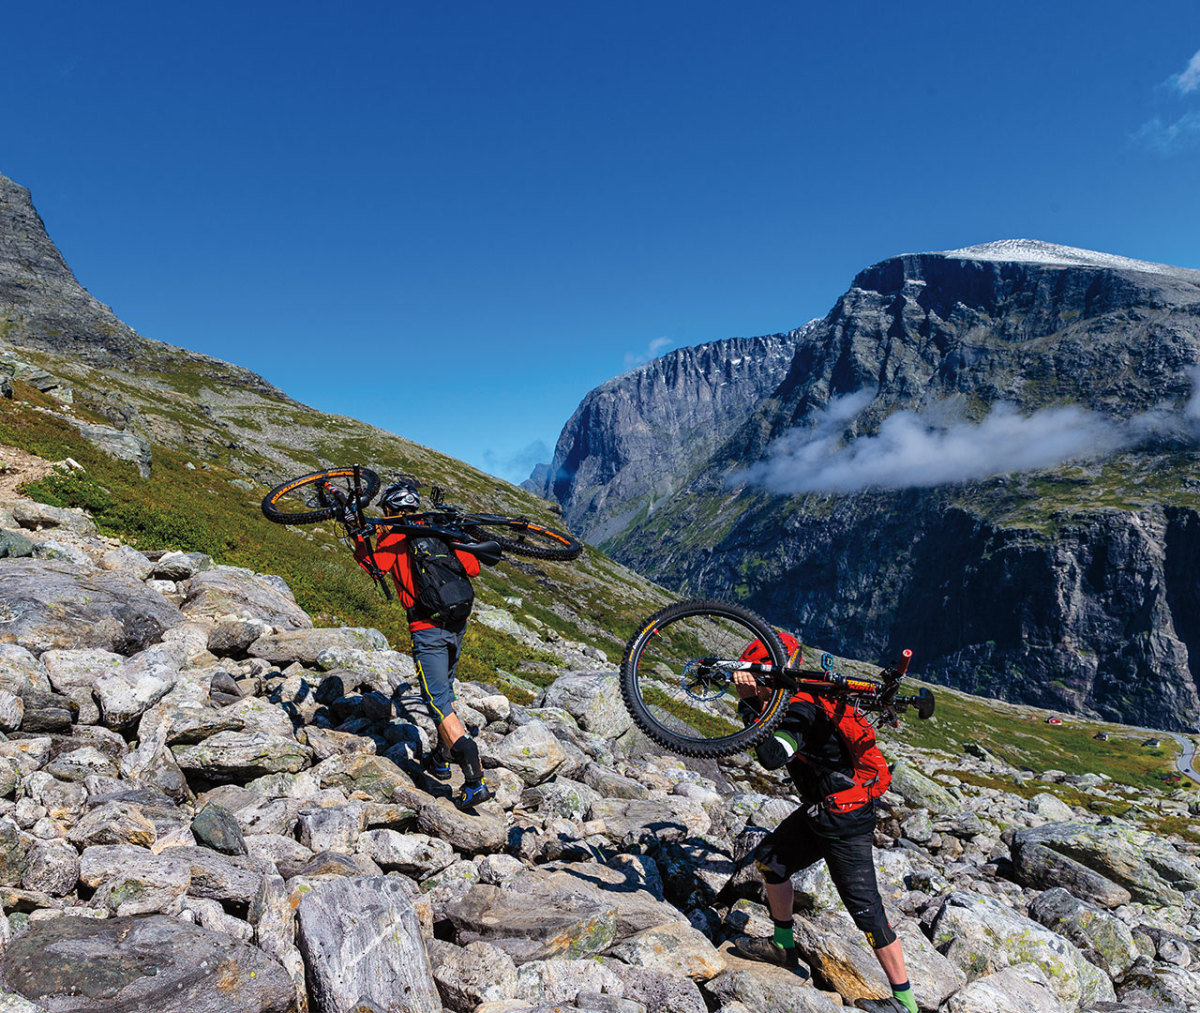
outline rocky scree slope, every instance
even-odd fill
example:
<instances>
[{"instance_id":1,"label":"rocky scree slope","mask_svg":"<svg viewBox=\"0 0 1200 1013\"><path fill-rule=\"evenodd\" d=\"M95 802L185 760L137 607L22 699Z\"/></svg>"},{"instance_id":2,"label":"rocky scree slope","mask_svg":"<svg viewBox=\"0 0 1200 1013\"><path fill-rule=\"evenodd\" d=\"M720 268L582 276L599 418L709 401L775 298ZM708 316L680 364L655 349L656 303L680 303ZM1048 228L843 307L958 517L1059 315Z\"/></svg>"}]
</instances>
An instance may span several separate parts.
<instances>
[{"instance_id":1,"label":"rocky scree slope","mask_svg":"<svg viewBox=\"0 0 1200 1013\"><path fill-rule=\"evenodd\" d=\"M772 931L750 851L796 804L781 781L762 794L766 776L746 755L708 764L658 755L631 729L610 667L566 667L530 707L515 704L485 681L460 684L461 716L475 728L496 799L466 816L419 769L434 730L413 692L411 661L371 628L315 628L280 579L186 552L143 553L97 535L86 514L19 500L0 507L0 527L29 543L0 563L0 1004L10 1011L242 1011L550 1013L555 1010L830 1013L859 998L887 994L876 962L837 901L823 864L797 875L797 940L811 978L740 960L729 949L738 936ZM896 774L876 837L879 881L923 1010L950 1013L1200 1010L1200 845L1143 829L1151 807L1187 818L1200 808L1182 792L1156 800L1095 775L1018 771L982 748L954 757L887 742ZM1142 798L1123 818L1096 815L1092 802Z\"/></svg>"},{"instance_id":2,"label":"rocky scree slope","mask_svg":"<svg viewBox=\"0 0 1200 1013\"><path fill-rule=\"evenodd\" d=\"M585 491L628 522L599 543L617 559L675 590L738 598L807 639L855 656L884 657L911 646L933 679L976 692L1137 724L1192 730L1200 721L1196 658L1200 649L1200 592L1195 581L1200 494L1194 418L1186 417L1200 357L1200 273L1028 241L1012 241L957 251L895 257L862 271L826 317L800 335L787 376L715 452L682 444L659 457L664 468L675 464L675 492L648 511L621 513L616 488ZM916 488L802 492L821 457L791 468L776 439L828 438L844 452L879 434L887 419L900 411L916 412L929 427L969 434L1001 402L1025 414L1070 404L1090 412L1100 431L1121 433L1106 456L1016 474ZM587 437L597 451L622 444L622 431ZM608 398L639 404L637 391L615 380ZM855 407L833 426L828 412L837 404ZM579 473L604 474L604 462L580 462ZM565 504L576 494L569 486L553 490Z\"/></svg>"}]
</instances>

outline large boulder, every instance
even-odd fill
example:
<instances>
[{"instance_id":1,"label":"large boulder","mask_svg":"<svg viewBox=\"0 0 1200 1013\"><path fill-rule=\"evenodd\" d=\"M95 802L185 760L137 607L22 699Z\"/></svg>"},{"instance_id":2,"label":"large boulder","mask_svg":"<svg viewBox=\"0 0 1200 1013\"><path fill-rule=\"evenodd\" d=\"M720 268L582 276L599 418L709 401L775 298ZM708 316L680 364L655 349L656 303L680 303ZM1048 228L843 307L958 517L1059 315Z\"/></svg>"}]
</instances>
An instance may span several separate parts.
<instances>
[{"instance_id":1,"label":"large boulder","mask_svg":"<svg viewBox=\"0 0 1200 1013\"><path fill-rule=\"evenodd\" d=\"M333 649L368 651L380 651L389 649L386 637L378 630L367 628L338 627L333 628L292 629L258 638L247 649L250 655L284 666L297 662L310 666L316 664L318 657L328 650Z\"/></svg>"},{"instance_id":2,"label":"large boulder","mask_svg":"<svg viewBox=\"0 0 1200 1013\"><path fill-rule=\"evenodd\" d=\"M179 585L184 597L182 612L189 618L214 620L230 614L241 614L284 629L305 629L313 627L312 620L296 603L290 590L280 578L260 575L244 568L219 566L201 572Z\"/></svg>"},{"instance_id":3,"label":"large boulder","mask_svg":"<svg viewBox=\"0 0 1200 1013\"><path fill-rule=\"evenodd\" d=\"M180 610L155 590L120 572L84 570L66 561L46 559L0 559L0 643L19 645L36 654L53 649L97 648L128 656L160 640L164 632L186 621Z\"/></svg>"},{"instance_id":4,"label":"large boulder","mask_svg":"<svg viewBox=\"0 0 1200 1013\"><path fill-rule=\"evenodd\" d=\"M296 997L295 986L281 966L264 952L228 936L161 915L145 917L120 917L103 920L65 917L30 923L28 929L9 944L3 960L4 982L8 989L51 1013L126 1013L131 1010L179 1013L292 1013Z\"/></svg>"},{"instance_id":5,"label":"large boulder","mask_svg":"<svg viewBox=\"0 0 1200 1013\"><path fill-rule=\"evenodd\" d=\"M1017 964L1032 963L1041 968L1058 998L1070 1009L1116 998L1110 978L1090 963L1072 942L991 897L956 890L947 896L932 925L932 939L935 945L972 980Z\"/></svg>"},{"instance_id":6,"label":"large boulder","mask_svg":"<svg viewBox=\"0 0 1200 1013\"><path fill-rule=\"evenodd\" d=\"M621 736L632 726L632 718L622 699L619 680L615 673L572 672L561 676L545 691L542 706L560 708L571 714L583 730L611 739Z\"/></svg>"},{"instance_id":7,"label":"large boulder","mask_svg":"<svg viewBox=\"0 0 1200 1013\"><path fill-rule=\"evenodd\" d=\"M1067 1009L1055 994L1041 968L1034 964L1023 964L1001 970L977 979L951 997L943 1009L945 1013L1066 1013Z\"/></svg>"},{"instance_id":8,"label":"large boulder","mask_svg":"<svg viewBox=\"0 0 1200 1013\"><path fill-rule=\"evenodd\" d=\"M299 946L305 960L316 1013L342 1013L360 1008L355 1005L365 998L383 1010L403 1010L407 1013L441 1013L442 1006L421 935L418 916L400 880L376 876L330 880L314 887L298 905Z\"/></svg>"},{"instance_id":9,"label":"large boulder","mask_svg":"<svg viewBox=\"0 0 1200 1013\"><path fill-rule=\"evenodd\" d=\"M1120 979L1140 955L1132 933L1126 924L1103 908L1088 903L1074 896L1064 888L1058 886L1039 895L1030 906L1030 914L1035 920L1073 942L1090 962L1101 969L1112 979Z\"/></svg>"},{"instance_id":10,"label":"large boulder","mask_svg":"<svg viewBox=\"0 0 1200 1013\"><path fill-rule=\"evenodd\" d=\"M474 884L463 898L446 905L445 913L456 929L457 940L461 946L477 941L488 942L509 954L518 964L557 956L575 958L603 952L613 941L616 930L616 907L591 895L565 889L557 893L524 894L485 884Z\"/></svg>"},{"instance_id":11,"label":"large boulder","mask_svg":"<svg viewBox=\"0 0 1200 1013\"><path fill-rule=\"evenodd\" d=\"M1086 868L1129 891L1135 901L1156 906L1179 905L1186 895L1200 889L1200 869L1195 862L1181 855L1160 837L1124 824L1095 825L1074 823L1051 823L1018 831L1012 842L1013 860L1018 872L1026 865L1022 853L1025 849L1040 846ZM1075 893L1070 882L1044 884L1044 886L1061 885Z\"/></svg>"},{"instance_id":12,"label":"large boulder","mask_svg":"<svg viewBox=\"0 0 1200 1013\"><path fill-rule=\"evenodd\" d=\"M489 742L481 740L481 753L485 762L504 767L517 773L527 785L537 785L551 777L567 758L559 741L543 721L532 720L496 741Z\"/></svg>"}]
</instances>

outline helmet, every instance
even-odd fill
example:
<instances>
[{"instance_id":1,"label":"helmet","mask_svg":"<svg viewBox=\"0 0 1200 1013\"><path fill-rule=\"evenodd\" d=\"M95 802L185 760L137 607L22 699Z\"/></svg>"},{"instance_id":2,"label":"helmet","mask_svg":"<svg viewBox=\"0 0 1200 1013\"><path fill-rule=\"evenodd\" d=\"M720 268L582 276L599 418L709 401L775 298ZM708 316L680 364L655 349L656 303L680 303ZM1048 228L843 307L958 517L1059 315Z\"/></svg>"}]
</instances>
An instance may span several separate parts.
<instances>
[{"instance_id":1,"label":"helmet","mask_svg":"<svg viewBox=\"0 0 1200 1013\"><path fill-rule=\"evenodd\" d=\"M418 492L418 484L412 478L402 478L384 489L379 501L379 506L389 514L406 509L417 509L420 505L420 498Z\"/></svg>"},{"instance_id":2,"label":"helmet","mask_svg":"<svg viewBox=\"0 0 1200 1013\"><path fill-rule=\"evenodd\" d=\"M771 659L766 647L761 640L755 640L745 647L739 660L752 663L769 664ZM800 652L800 645L796 638L789 633L780 631L780 639L788 655L787 667L796 668L802 663L803 658Z\"/></svg>"}]
</instances>

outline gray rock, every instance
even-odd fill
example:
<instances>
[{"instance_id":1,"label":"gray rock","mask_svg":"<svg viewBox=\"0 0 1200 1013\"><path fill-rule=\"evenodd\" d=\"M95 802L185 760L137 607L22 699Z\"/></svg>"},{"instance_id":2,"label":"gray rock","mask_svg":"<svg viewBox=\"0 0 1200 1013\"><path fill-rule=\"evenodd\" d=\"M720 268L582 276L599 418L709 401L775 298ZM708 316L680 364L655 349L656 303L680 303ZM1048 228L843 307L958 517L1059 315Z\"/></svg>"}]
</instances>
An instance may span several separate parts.
<instances>
[{"instance_id":1,"label":"gray rock","mask_svg":"<svg viewBox=\"0 0 1200 1013\"><path fill-rule=\"evenodd\" d=\"M1129 891L1135 900L1156 905L1180 904L1186 894L1200 889L1200 867L1182 856L1164 840L1150 833L1122 825L1097 826L1075 823L1052 823L1018 831L1013 841L1014 864L1020 867L1022 850L1033 845L1041 845L1082 864ZM1070 889L1070 883L1065 883L1058 884Z\"/></svg>"},{"instance_id":2,"label":"gray rock","mask_svg":"<svg viewBox=\"0 0 1200 1013\"><path fill-rule=\"evenodd\" d=\"M142 438L126 430L119 430L109 426L85 423L76 421L75 424L85 439L113 458L134 463L143 479L149 478L151 473L152 457L150 444Z\"/></svg>"},{"instance_id":3,"label":"gray rock","mask_svg":"<svg viewBox=\"0 0 1200 1013\"><path fill-rule=\"evenodd\" d=\"M518 963L560 956L572 958L603 952L614 940L616 928L616 907L581 893L562 893L555 895L518 893L485 884L475 884L462 899L446 906L445 913L455 927L460 945L483 940L504 950Z\"/></svg>"},{"instance_id":4,"label":"gray rock","mask_svg":"<svg viewBox=\"0 0 1200 1013\"><path fill-rule=\"evenodd\" d=\"M165 631L182 623L185 618L178 608L140 582L118 572L82 571L72 564L55 561L0 559L0 618L5 619L0 636L0 643L15 644L37 652L54 649L97 648L130 655L159 640Z\"/></svg>"},{"instance_id":5,"label":"gray rock","mask_svg":"<svg viewBox=\"0 0 1200 1013\"><path fill-rule=\"evenodd\" d=\"M422 801L413 792L399 791L395 798L417 810L417 827L423 833L446 841L458 852L470 855L499 850L504 847L508 834L504 821L499 815L486 810L491 803L469 812L459 811L448 799L442 798Z\"/></svg>"},{"instance_id":6,"label":"gray rock","mask_svg":"<svg viewBox=\"0 0 1200 1013\"><path fill-rule=\"evenodd\" d=\"M259 891L264 871L262 865L249 857L220 854L207 848L182 846L168 849L162 854L172 861L186 863L190 877L188 893L192 896L239 904L250 904Z\"/></svg>"},{"instance_id":7,"label":"gray rock","mask_svg":"<svg viewBox=\"0 0 1200 1013\"><path fill-rule=\"evenodd\" d=\"M1132 896L1129 890L1065 854L1036 841L1028 841L1013 850L1013 866L1016 879L1024 885L1037 889L1051 889L1060 885L1082 900L1113 909L1129 902Z\"/></svg>"},{"instance_id":8,"label":"gray rock","mask_svg":"<svg viewBox=\"0 0 1200 1013\"><path fill-rule=\"evenodd\" d=\"M34 543L16 531L8 530L0 530L0 558L27 558L33 555L35 547Z\"/></svg>"},{"instance_id":9,"label":"gray rock","mask_svg":"<svg viewBox=\"0 0 1200 1013\"><path fill-rule=\"evenodd\" d=\"M364 651L388 649L387 639L378 630L366 628L325 628L315 629L295 629L262 637L251 644L248 650L252 655L283 666L298 662L309 666L316 665L319 654L330 649L350 649Z\"/></svg>"},{"instance_id":10,"label":"gray rock","mask_svg":"<svg viewBox=\"0 0 1200 1013\"><path fill-rule=\"evenodd\" d=\"M81 849L105 845L134 845L148 847L157 840L157 831L153 823L145 817L137 806L112 802L95 807L78 821L68 834L68 839Z\"/></svg>"},{"instance_id":11,"label":"gray rock","mask_svg":"<svg viewBox=\"0 0 1200 1013\"><path fill-rule=\"evenodd\" d=\"M209 803L200 809L191 824L191 830L198 844L219 852L232 855L247 855L247 847L242 831L235 818L229 811L219 804Z\"/></svg>"},{"instance_id":12,"label":"gray rock","mask_svg":"<svg viewBox=\"0 0 1200 1013\"><path fill-rule=\"evenodd\" d=\"M585 768L582 774L582 781L605 798L644 799L649 796L648 789L638 781L624 776L606 766L591 762Z\"/></svg>"},{"instance_id":13,"label":"gray rock","mask_svg":"<svg viewBox=\"0 0 1200 1013\"><path fill-rule=\"evenodd\" d=\"M543 706L559 707L571 714L583 730L611 739L621 736L632 727L632 718L622 699L618 675L614 673L571 672L559 677L546 691L543 698Z\"/></svg>"},{"instance_id":14,"label":"gray rock","mask_svg":"<svg viewBox=\"0 0 1200 1013\"><path fill-rule=\"evenodd\" d=\"M465 948L435 938L426 944L433 976L445 1007L455 1013L471 1013L481 1004L519 997L517 971L512 959L502 950L483 942L473 942Z\"/></svg>"},{"instance_id":15,"label":"gray rock","mask_svg":"<svg viewBox=\"0 0 1200 1013\"><path fill-rule=\"evenodd\" d=\"M244 781L267 774L285 771L296 772L311 764L311 751L291 737L262 733L220 732L193 746L178 747L174 750L175 760L184 771L195 773L210 779L230 779Z\"/></svg>"},{"instance_id":16,"label":"gray rock","mask_svg":"<svg viewBox=\"0 0 1200 1013\"><path fill-rule=\"evenodd\" d=\"M678 922L644 930L617 944L609 950L610 955L629 964L673 975L683 975L697 981L707 981L726 969L726 961L703 934L689 924Z\"/></svg>"},{"instance_id":17,"label":"gray rock","mask_svg":"<svg viewBox=\"0 0 1200 1013\"><path fill-rule=\"evenodd\" d=\"M73 891L79 878L80 860L75 848L63 840L39 840L30 843L26 851L22 883L25 889L41 892L56 897L65 896Z\"/></svg>"},{"instance_id":18,"label":"gray rock","mask_svg":"<svg viewBox=\"0 0 1200 1013\"><path fill-rule=\"evenodd\" d=\"M445 868L455 861L455 852L451 845L443 840L423 834L413 833L402 834L392 830L383 829L366 831L359 839L358 850L369 857L385 870L395 870L423 879Z\"/></svg>"},{"instance_id":19,"label":"gray rock","mask_svg":"<svg viewBox=\"0 0 1200 1013\"><path fill-rule=\"evenodd\" d=\"M442 1006L422 940L417 913L401 885L381 876L351 880L341 879L317 885L301 900L298 910L300 947L308 969L309 983L317 1013L341 1013L363 997L385 1009L399 1008L416 1013L441 1013Z\"/></svg>"},{"instance_id":20,"label":"gray rock","mask_svg":"<svg viewBox=\"0 0 1200 1013\"><path fill-rule=\"evenodd\" d=\"M217 619L228 614L242 614L285 629L308 629L312 627L312 620L295 602L289 590L277 579L273 581L242 568L220 566L200 572L180 585L184 598L181 610L189 618Z\"/></svg>"},{"instance_id":21,"label":"gray rock","mask_svg":"<svg viewBox=\"0 0 1200 1013\"><path fill-rule=\"evenodd\" d=\"M85 511L75 508L62 508L26 499L21 499L0 504L16 521L23 529L36 530L60 528L81 535L87 535L96 533L94 521Z\"/></svg>"},{"instance_id":22,"label":"gray rock","mask_svg":"<svg viewBox=\"0 0 1200 1013\"><path fill-rule=\"evenodd\" d=\"M932 942L972 979L1019 963L1035 963L1042 969L1059 999L1070 1008L1115 998L1113 987L1107 976L1091 965L1073 943L992 898L956 890L947 896L932 925Z\"/></svg>"},{"instance_id":23,"label":"gray rock","mask_svg":"<svg viewBox=\"0 0 1200 1013\"><path fill-rule=\"evenodd\" d=\"M151 574L155 565L144 555L128 545L121 545L107 552L99 561L100 567L105 570L117 570L128 574L139 581L145 581Z\"/></svg>"},{"instance_id":24,"label":"gray rock","mask_svg":"<svg viewBox=\"0 0 1200 1013\"><path fill-rule=\"evenodd\" d=\"M723 1008L731 1004L735 1010L739 1004L755 1013L837 1013L844 1008L812 986L811 980L802 980L794 973L786 969L739 959L729 953L726 944L721 948L729 965L727 970L700 986L714 1008Z\"/></svg>"},{"instance_id":25,"label":"gray rock","mask_svg":"<svg viewBox=\"0 0 1200 1013\"><path fill-rule=\"evenodd\" d=\"M707 1013L707 1007L700 989L692 979L675 974L666 973L646 967L636 967L605 956L600 962L620 980L625 998L639 1003L650 1011L670 1011L674 1013Z\"/></svg>"},{"instance_id":26,"label":"gray rock","mask_svg":"<svg viewBox=\"0 0 1200 1013\"><path fill-rule=\"evenodd\" d=\"M12 732L20 728L24 715L25 708L23 700L19 695L0 689L0 732Z\"/></svg>"},{"instance_id":27,"label":"gray rock","mask_svg":"<svg viewBox=\"0 0 1200 1013\"><path fill-rule=\"evenodd\" d=\"M552 1008L557 1004L574 1002L581 992L592 994L604 992L618 993L622 987L621 980L600 961L589 959L569 959L558 958L550 960L538 960L527 962L517 970L518 994L522 1000Z\"/></svg>"},{"instance_id":28,"label":"gray rock","mask_svg":"<svg viewBox=\"0 0 1200 1013\"><path fill-rule=\"evenodd\" d=\"M85 849L80 857L79 878L84 885L96 888L93 904L111 910L119 916L154 913L179 914L191 880L189 863L172 854L176 849L169 849L161 856L133 846L93 846Z\"/></svg>"},{"instance_id":29,"label":"gray rock","mask_svg":"<svg viewBox=\"0 0 1200 1013\"><path fill-rule=\"evenodd\" d=\"M1036 898L1030 906L1029 915L1041 924L1067 938L1077 946L1087 960L1102 970L1112 979L1119 980L1132 965L1139 955L1131 930L1118 918L1104 909L1076 898L1063 888L1054 888Z\"/></svg>"},{"instance_id":30,"label":"gray rock","mask_svg":"<svg viewBox=\"0 0 1200 1013\"><path fill-rule=\"evenodd\" d=\"M1020 964L977 978L949 999L944 1008L945 1013L1067 1013L1070 1007L1064 1005L1052 989L1042 968L1035 964Z\"/></svg>"},{"instance_id":31,"label":"gray rock","mask_svg":"<svg viewBox=\"0 0 1200 1013\"><path fill-rule=\"evenodd\" d=\"M616 845L628 841L660 841L677 840L690 835L706 833L712 824L703 807L691 799L675 796L660 799L635 800L617 799L602 799L591 807L588 819L603 820L605 826L604 835Z\"/></svg>"},{"instance_id":32,"label":"gray rock","mask_svg":"<svg viewBox=\"0 0 1200 1013\"><path fill-rule=\"evenodd\" d=\"M542 721L533 720L523 725L492 744L480 739L480 750L485 762L504 767L517 773L527 785L536 785L548 779L564 762L566 755L558 740Z\"/></svg>"},{"instance_id":33,"label":"gray rock","mask_svg":"<svg viewBox=\"0 0 1200 1013\"><path fill-rule=\"evenodd\" d=\"M163 916L112 919L62 918L34 923L10 944L3 959L4 979L10 989L52 1013L115 1013L136 1009L166 1013L292 1013L296 996L293 984L277 963L264 953L224 935Z\"/></svg>"},{"instance_id":34,"label":"gray rock","mask_svg":"<svg viewBox=\"0 0 1200 1013\"><path fill-rule=\"evenodd\" d=\"M363 806L357 802L349 805L304 809L299 812L300 843L315 852L333 851L348 854L355 853L363 825Z\"/></svg>"}]
</instances>

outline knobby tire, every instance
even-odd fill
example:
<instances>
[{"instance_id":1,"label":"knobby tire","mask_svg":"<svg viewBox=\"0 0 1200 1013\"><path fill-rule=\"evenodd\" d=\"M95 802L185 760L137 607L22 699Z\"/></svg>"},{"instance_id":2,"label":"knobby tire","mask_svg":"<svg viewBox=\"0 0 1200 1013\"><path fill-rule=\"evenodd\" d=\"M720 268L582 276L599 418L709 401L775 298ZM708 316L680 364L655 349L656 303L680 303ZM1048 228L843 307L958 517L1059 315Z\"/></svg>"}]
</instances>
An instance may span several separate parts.
<instances>
[{"instance_id":1,"label":"knobby tire","mask_svg":"<svg viewBox=\"0 0 1200 1013\"><path fill-rule=\"evenodd\" d=\"M576 559L583 552L583 545L572 535L519 518L510 518L502 520L471 523L470 532L481 540L494 540L506 551L513 554L553 561L566 561Z\"/></svg>"},{"instance_id":2,"label":"knobby tire","mask_svg":"<svg viewBox=\"0 0 1200 1013\"><path fill-rule=\"evenodd\" d=\"M638 727L655 742L681 755L709 758L728 756L753 747L767 737L784 718L789 691L783 687L774 689L755 722L740 728L740 719L730 719L730 708L736 708L737 698L732 682L725 693L708 698L713 707L697 706L687 692L688 664L699 656L736 660L748 643L759 639L767 648L772 665L784 667L788 656L776 631L765 619L748 609L717 599L697 599L671 605L652 615L627 644L621 666L621 692L626 706Z\"/></svg>"},{"instance_id":3,"label":"knobby tire","mask_svg":"<svg viewBox=\"0 0 1200 1013\"><path fill-rule=\"evenodd\" d=\"M343 508L337 503L312 509L312 500L321 498L320 489L326 481L331 482L352 499L354 492L354 469L350 467L328 469L294 478L275 487L264 497L261 507L266 518L276 523L292 525L312 523L334 518ZM359 480L362 492L359 497L360 505L364 507L373 499L380 487L380 479L374 471L364 467L359 467ZM311 509L294 511L287 510L290 496L293 502L303 502ZM310 495L313 499L304 500L304 495Z\"/></svg>"}]
</instances>

